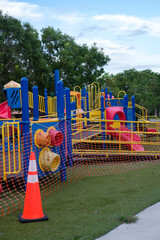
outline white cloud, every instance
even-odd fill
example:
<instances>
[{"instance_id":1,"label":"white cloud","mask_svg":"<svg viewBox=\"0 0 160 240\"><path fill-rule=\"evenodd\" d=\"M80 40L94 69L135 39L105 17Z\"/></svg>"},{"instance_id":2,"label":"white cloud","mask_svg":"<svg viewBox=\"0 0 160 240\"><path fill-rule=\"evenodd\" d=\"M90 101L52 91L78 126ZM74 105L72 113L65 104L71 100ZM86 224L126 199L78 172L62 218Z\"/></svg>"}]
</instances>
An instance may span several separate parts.
<instances>
[{"instance_id":1,"label":"white cloud","mask_svg":"<svg viewBox=\"0 0 160 240\"><path fill-rule=\"evenodd\" d=\"M52 15L51 18L59 21L64 22L64 24L74 24L74 25L78 24L86 19L85 18L84 16L79 14L74 13L70 14L72 13L68 14L62 14L64 15L56 14Z\"/></svg>"},{"instance_id":2,"label":"white cloud","mask_svg":"<svg viewBox=\"0 0 160 240\"><path fill-rule=\"evenodd\" d=\"M39 18L43 17L42 10L41 12L40 6L39 6L35 4L31 4L27 2L10 1L8 0L0 0L0 8L3 12L13 16L17 18L28 18L28 20L33 19L41 19Z\"/></svg>"},{"instance_id":3,"label":"white cloud","mask_svg":"<svg viewBox=\"0 0 160 240\"><path fill-rule=\"evenodd\" d=\"M124 22L128 21L133 22L137 21L137 18L131 16L121 15L109 15L105 14L103 15L99 15L93 16L94 21L95 20L96 20L100 21L98 20L105 21L114 21L118 22L116 21L120 22L118 21Z\"/></svg>"},{"instance_id":4,"label":"white cloud","mask_svg":"<svg viewBox=\"0 0 160 240\"><path fill-rule=\"evenodd\" d=\"M139 51L136 49L132 50L134 51L124 53L118 52L115 54L110 54L111 60L106 68L106 70L107 72L116 74L116 73L120 72L134 68L138 70L151 69L151 70L156 72L160 72L159 56L158 52L157 54L149 55L147 52Z\"/></svg>"},{"instance_id":5,"label":"white cloud","mask_svg":"<svg viewBox=\"0 0 160 240\"><path fill-rule=\"evenodd\" d=\"M123 32L139 30L146 32L152 35L160 35L160 19L158 16L157 18L145 19L131 16L123 15L109 15L105 14L107 15L96 15L92 17L92 20L100 23L100 25L105 26L113 25L111 26L115 28L120 32L121 31ZM135 33L136 35L136 32Z\"/></svg>"},{"instance_id":6,"label":"white cloud","mask_svg":"<svg viewBox=\"0 0 160 240\"><path fill-rule=\"evenodd\" d=\"M91 36L93 37L91 38L83 38L77 39L77 43L81 44L82 42L87 44L88 46L92 46L95 42L98 48L103 48L105 53L109 55L112 54L116 54L114 53L119 54L119 53L123 54L127 54L130 53L130 55L133 51L134 50L129 47L129 46L121 44L117 42L112 41L104 38L99 38Z\"/></svg>"}]
</instances>

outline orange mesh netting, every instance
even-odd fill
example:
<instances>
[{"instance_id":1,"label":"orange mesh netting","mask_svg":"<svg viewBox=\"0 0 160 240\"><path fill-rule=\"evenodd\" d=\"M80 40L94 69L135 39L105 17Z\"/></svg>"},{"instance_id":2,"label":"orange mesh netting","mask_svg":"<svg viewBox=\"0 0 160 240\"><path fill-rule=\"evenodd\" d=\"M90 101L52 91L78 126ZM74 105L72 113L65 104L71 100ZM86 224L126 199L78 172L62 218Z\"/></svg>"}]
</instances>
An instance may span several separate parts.
<instances>
[{"instance_id":1,"label":"orange mesh netting","mask_svg":"<svg viewBox=\"0 0 160 240\"><path fill-rule=\"evenodd\" d=\"M160 134L159 130L160 126L159 122L135 122L113 121L86 119L74 118L70 127L70 122L63 120L62 122L50 123L51 128L44 122L36 122L29 135L25 135L18 131L19 126L15 125L11 127L6 125L3 131L0 148L0 183L2 190L0 187L0 216L3 216L23 206L25 190L25 184L27 180L27 176L29 160L29 155L31 148L35 152L37 163L37 167L42 199L61 189L62 185L72 183L86 176L97 176L115 174L140 168L155 165L160 163ZM39 140L36 143L36 134ZM41 141L41 136L45 138ZM51 137L47 134L53 134Z\"/></svg>"}]
</instances>

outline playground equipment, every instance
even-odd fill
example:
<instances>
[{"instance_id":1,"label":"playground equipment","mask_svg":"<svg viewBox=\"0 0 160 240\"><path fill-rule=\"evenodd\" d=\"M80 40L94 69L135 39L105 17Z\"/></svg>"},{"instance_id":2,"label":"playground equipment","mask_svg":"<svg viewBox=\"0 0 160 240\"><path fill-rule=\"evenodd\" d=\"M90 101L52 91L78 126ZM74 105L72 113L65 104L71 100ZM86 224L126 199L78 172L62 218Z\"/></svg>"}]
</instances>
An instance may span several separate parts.
<instances>
[{"instance_id":1,"label":"playground equipment","mask_svg":"<svg viewBox=\"0 0 160 240\"><path fill-rule=\"evenodd\" d=\"M8 102L8 106L12 109L21 108L20 97L20 84L17 83L13 81L10 81L8 84L4 85L3 94L4 92L5 97L6 97Z\"/></svg>"},{"instance_id":2,"label":"playground equipment","mask_svg":"<svg viewBox=\"0 0 160 240\"><path fill-rule=\"evenodd\" d=\"M40 129L38 129L35 134L35 137L34 138L36 146L40 148L45 146L49 146L51 142L51 136L47 131L47 133Z\"/></svg>"},{"instance_id":3,"label":"playground equipment","mask_svg":"<svg viewBox=\"0 0 160 240\"><path fill-rule=\"evenodd\" d=\"M50 147L51 146L60 146L62 144L63 140L63 133L61 131L57 131L54 127L51 127L47 130L48 132L51 137Z\"/></svg>"},{"instance_id":4,"label":"playground equipment","mask_svg":"<svg viewBox=\"0 0 160 240\"><path fill-rule=\"evenodd\" d=\"M134 151L144 151L144 148L139 144L134 144L134 142L141 142L141 139L139 135L135 134L131 134L131 131L126 127L125 127L123 123L119 123L118 127L114 124L111 122L107 122L107 129L109 130L113 130L108 134L111 134L115 139L119 139L119 138L123 141L125 141L130 142L129 147L131 149ZM126 119L125 112L124 114L123 107L110 107L106 109L106 119L109 120L113 120L116 115L119 119L120 120L125 121ZM118 128L119 130L119 132L117 132L116 133L115 128Z\"/></svg>"},{"instance_id":5,"label":"playground equipment","mask_svg":"<svg viewBox=\"0 0 160 240\"><path fill-rule=\"evenodd\" d=\"M65 152L60 151L60 146L63 142L63 133L59 129L61 122L59 125L59 119L55 118L49 122L45 119L38 122L34 121L39 119L38 102L38 97L36 97L36 93L38 95L34 88L33 100L34 108L34 120L29 119L28 91L28 79L22 79L21 87L22 101L22 119L21 124L18 119L17 122L13 122L13 120L9 120L12 122L7 122L1 121L2 127L2 147L1 147L3 154L3 167L0 171L0 179L2 176L4 181L12 175L20 177L24 176L25 182L27 178L27 173L28 159L30 152L30 147L35 150L36 155L39 160L38 164L39 176L44 176L46 171L46 166L50 163L50 167L47 167L49 170L47 171L59 171L60 162L60 158L64 158ZM41 155L41 151L46 146L50 146L50 150L47 155L45 151ZM8 96L8 90L6 87L5 92L7 93L6 96ZM13 88L9 88L9 91L14 91ZM13 137L11 142L10 137L11 133ZM22 154L20 154L22 146L23 146ZM63 172L63 167L61 167L61 172ZM17 140L14 138L17 134ZM9 108L13 108L12 104ZM10 101L11 104L14 101ZM29 127L31 123L31 128ZM15 133L15 128L17 130ZM7 103L4 104L7 106Z\"/></svg>"},{"instance_id":6,"label":"playground equipment","mask_svg":"<svg viewBox=\"0 0 160 240\"><path fill-rule=\"evenodd\" d=\"M44 132L42 129L38 129L35 134L34 138L36 146L40 148L45 146L49 146L53 147L56 146L60 146L62 144L63 140L63 135L61 131L57 131L54 127L50 127L47 131L48 132Z\"/></svg>"},{"instance_id":7,"label":"playground equipment","mask_svg":"<svg viewBox=\"0 0 160 240\"><path fill-rule=\"evenodd\" d=\"M8 107L8 102L6 101L0 104L0 119L10 119L11 117L11 110L9 106Z\"/></svg>"},{"instance_id":8,"label":"playground equipment","mask_svg":"<svg viewBox=\"0 0 160 240\"><path fill-rule=\"evenodd\" d=\"M27 179L27 171L23 169L21 162L26 160L18 153L23 143L23 149L28 148L28 152L23 152L23 154L27 159L29 158L30 148L32 146L38 159L41 154L40 167L38 163L39 172L42 177L46 174L46 167L44 166L43 159L45 151L42 155L41 153L44 147L50 147L49 159L46 165L50 164L49 171L56 170L61 171L61 176L62 180L66 181L66 164L68 160L70 166L72 166L73 160L73 154L72 147L76 144L74 141L82 140L89 141L94 136L101 135L105 145L110 142L106 141L110 135L121 145L126 145L131 152L144 152L144 148L141 143L141 139L139 133L134 133L137 127L136 123L132 124L136 117L135 112L135 100L133 95L132 100L132 104L128 105L128 97L123 91L124 97L122 98L113 98L112 93L105 88L105 91L100 92L99 85L95 83L91 84L88 93L85 87L81 90L77 85L74 91L78 88L82 92L72 91L71 93L69 89L63 89L63 83L57 79L55 81L56 90L57 112L58 118L52 118L48 119L48 115L43 119L39 119L39 100L38 89L35 85L33 88L33 120L29 120L29 100L30 92L28 95L28 81L25 77L21 82L21 86L11 83L8 88L5 86L4 92L10 105L9 108L13 109L19 107L20 102L22 106L22 119L21 123L11 123L10 125L13 130L13 136L17 134L14 129L18 130L18 142L13 141L12 148L14 149L13 154L10 154L11 150L10 140L7 142L3 141L2 148L4 161L3 162L3 178L6 179L7 175L24 173L24 178ZM100 115L101 120L114 120L114 122L109 122L99 124L99 130L94 128L93 124L99 115ZM59 155L61 160L61 168L53 167L53 161L55 153ZM47 91L45 91L45 100L44 98L45 111L47 114L48 110ZM6 137L11 135L8 131L8 123L1 122L6 125ZM73 138L71 135L71 125L73 121ZM98 114L94 119L93 116L97 110ZM12 156L14 160L14 164L11 164L11 160ZM25 141L19 136L23 136L27 139ZM16 158L19 162L16 168ZM3 139L5 136L5 132L3 129ZM120 121L127 121L125 124ZM149 130L156 133L157 131ZM89 137L85 137L90 133ZM7 106L7 101L4 105ZM92 101L94 104L90 105ZM1 128L4 129L5 125ZM20 95L22 99L20 100Z\"/></svg>"},{"instance_id":9,"label":"playground equipment","mask_svg":"<svg viewBox=\"0 0 160 240\"><path fill-rule=\"evenodd\" d=\"M45 172L50 171L55 172L58 168L60 165L60 155L57 154L52 152L51 151L49 148L43 148L43 149L40 154L39 159L39 164L41 169Z\"/></svg>"},{"instance_id":10,"label":"playground equipment","mask_svg":"<svg viewBox=\"0 0 160 240\"><path fill-rule=\"evenodd\" d=\"M120 163L122 160L129 161L137 159L150 160L156 160L160 154L159 133L159 127L158 122L152 123L142 117L139 117L140 121L136 121L136 105L134 95L129 103L127 93L121 98L113 97L111 92L108 93L108 89L100 90L99 84L93 83L90 87L81 89L76 87L80 92L75 91L71 92L69 88L63 88L63 81L59 81L59 75L57 70L55 73L55 93L54 104L58 107L55 114L55 110L51 112L49 109L53 109L50 104L50 99L47 95L47 90L44 91L44 97L38 95L38 87L34 85L32 95L28 90L28 79L22 78L20 87L16 88L11 87L4 90L5 95L8 101L9 109L15 109L20 106L22 113L22 119L1 119L2 133L2 137L0 171L0 179L3 184L4 195L8 190L10 178L15 190L17 185L22 189L27 182L28 171L30 152L34 151L35 153L38 174L44 195L49 194L49 179L54 179L58 176L59 181L64 182L70 181L67 171L82 163L86 165L90 162L95 161L99 162L104 161L104 165L109 161L114 162L115 160ZM30 118L29 109L32 104L33 110L33 118ZM42 109L45 114L41 119L39 115ZM17 97L13 99L11 93ZM52 189L56 190L56 183ZM72 172L73 177L76 173ZM5 207L8 204L4 202ZM48 186L44 185L48 183Z\"/></svg>"}]
</instances>

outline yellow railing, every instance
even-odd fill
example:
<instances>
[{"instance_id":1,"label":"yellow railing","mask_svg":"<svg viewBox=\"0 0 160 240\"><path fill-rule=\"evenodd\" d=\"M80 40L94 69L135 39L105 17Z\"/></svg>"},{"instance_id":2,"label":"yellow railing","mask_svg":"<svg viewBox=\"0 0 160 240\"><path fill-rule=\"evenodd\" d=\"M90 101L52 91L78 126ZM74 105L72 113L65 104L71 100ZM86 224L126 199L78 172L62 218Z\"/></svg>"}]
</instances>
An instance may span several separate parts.
<instances>
[{"instance_id":1,"label":"yellow railing","mask_svg":"<svg viewBox=\"0 0 160 240\"><path fill-rule=\"evenodd\" d=\"M154 121L155 118L155 122L158 122L158 116L154 115L148 115L147 118L150 122L150 120Z\"/></svg>"},{"instance_id":2,"label":"yellow railing","mask_svg":"<svg viewBox=\"0 0 160 240\"><path fill-rule=\"evenodd\" d=\"M20 152L21 154L20 143L20 129L19 122L7 122L2 125L2 143L3 161L3 180L6 180L8 174L18 174L21 170L21 157Z\"/></svg>"},{"instance_id":3,"label":"yellow railing","mask_svg":"<svg viewBox=\"0 0 160 240\"><path fill-rule=\"evenodd\" d=\"M100 96L101 98L100 86L98 82L94 82L88 86L87 91L88 89L89 99L89 110L93 110L99 108L100 108ZM76 90L81 93L81 88L79 86L75 86L74 89L75 92ZM71 96L71 102L75 101L77 102L76 96Z\"/></svg>"},{"instance_id":4,"label":"yellow railing","mask_svg":"<svg viewBox=\"0 0 160 240\"><path fill-rule=\"evenodd\" d=\"M39 111L40 111L45 113L45 98L43 96L39 95L38 96L39 107ZM29 102L29 107L32 108L33 108L33 93L32 92L28 92Z\"/></svg>"},{"instance_id":5,"label":"yellow railing","mask_svg":"<svg viewBox=\"0 0 160 240\"><path fill-rule=\"evenodd\" d=\"M150 156L148 155L156 156L160 155L160 123L143 122L143 124L138 121L123 121L110 120L94 119L89 118L88 121L92 122L91 127L85 128L81 128L77 125L72 125L73 129L73 135L72 133L73 138L72 142L74 146L73 153L95 153L102 154L100 153L106 154L135 155ZM80 121L82 125L86 120L78 117L73 119L77 122ZM83 149L86 143L93 144L90 149ZM112 121L115 128L107 128L107 124L111 125L111 121ZM119 127L125 124L128 124L128 129ZM105 123L105 128L104 130L100 127L102 122ZM100 148L100 144L106 144L104 148ZM102 138L102 134L105 134L105 139ZM76 150L76 146L79 142L78 148ZM99 126L97 128L97 122L99 122ZM97 144L97 148L96 150L95 144ZM92 124L95 122L95 125ZM82 149L79 147L82 146Z\"/></svg>"},{"instance_id":6,"label":"yellow railing","mask_svg":"<svg viewBox=\"0 0 160 240\"><path fill-rule=\"evenodd\" d=\"M139 122L148 122L148 120L144 117L141 115L137 113L135 113L136 119L138 119Z\"/></svg>"},{"instance_id":7,"label":"yellow railing","mask_svg":"<svg viewBox=\"0 0 160 240\"><path fill-rule=\"evenodd\" d=\"M135 108L140 109L141 110L141 114L138 115L141 115L141 119L143 119L147 120L147 109L144 107L137 104L135 104Z\"/></svg>"},{"instance_id":8,"label":"yellow railing","mask_svg":"<svg viewBox=\"0 0 160 240\"><path fill-rule=\"evenodd\" d=\"M32 92L28 92L28 96L29 106L31 108L33 108L33 93Z\"/></svg>"},{"instance_id":9,"label":"yellow railing","mask_svg":"<svg viewBox=\"0 0 160 240\"><path fill-rule=\"evenodd\" d=\"M49 96L48 99L48 113L49 115L54 114L58 113L57 112L57 98L55 97L53 98ZM39 111L45 113L45 98L43 96L39 95L38 94L39 110ZM28 93L29 103L29 107L32 108L33 108L33 93L29 91ZM20 91L20 100L21 98L21 89Z\"/></svg>"},{"instance_id":10,"label":"yellow railing","mask_svg":"<svg viewBox=\"0 0 160 240\"><path fill-rule=\"evenodd\" d=\"M94 103L94 109L100 109L100 105L101 103L100 102L101 92L100 92L96 94L95 97L95 103L94 101L95 105Z\"/></svg>"},{"instance_id":11,"label":"yellow railing","mask_svg":"<svg viewBox=\"0 0 160 240\"><path fill-rule=\"evenodd\" d=\"M99 93L100 91L100 86L98 82L94 82L88 86L88 92L93 92L94 89L95 91L95 93Z\"/></svg>"},{"instance_id":12,"label":"yellow railing","mask_svg":"<svg viewBox=\"0 0 160 240\"><path fill-rule=\"evenodd\" d=\"M53 97L52 99L52 97L48 97L48 113L49 115L54 114L56 115L57 113L57 97Z\"/></svg>"},{"instance_id":13,"label":"yellow railing","mask_svg":"<svg viewBox=\"0 0 160 240\"><path fill-rule=\"evenodd\" d=\"M88 86L89 100L89 109L92 110L98 108L100 108L100 98L101 94L100 90L100 86L98 82L94 82Z\"/></svg>"},{"instance_id":14,"label":"yellow railing","mask_svg":"<svg viewBox=\"0 0 160 240\"><path fill-rule=\"evenodd\" d=\"M43 112L44 114L45 112L45 98L42 96L38 95L39 109L39 111Z\"/></svg>"}]
</instances>

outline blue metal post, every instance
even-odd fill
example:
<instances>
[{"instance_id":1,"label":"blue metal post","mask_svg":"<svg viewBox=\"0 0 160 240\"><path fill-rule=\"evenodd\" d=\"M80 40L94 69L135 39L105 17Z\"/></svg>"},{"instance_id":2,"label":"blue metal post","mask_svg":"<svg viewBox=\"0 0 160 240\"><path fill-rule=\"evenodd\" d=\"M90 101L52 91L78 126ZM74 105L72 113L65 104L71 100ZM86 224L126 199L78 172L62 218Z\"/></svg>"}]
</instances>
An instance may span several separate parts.
<instances>
[{"instance_id":1,"label":"blue metal post","mask_svg":"<svg viewBox=\"0 0 160 240\"><path fill-rule=\"evenodd\" d=\"M108 97L108 89L109 88L105 87L105 106L106 108Z\"/></svg>"},{"instance_id":2,"label":"blue metal post","mask_svg":"<svg viewBox=\"0 0 160 240\"><path fill-rule=\"evenodd\" d=\"M65 127L64 110L64 103L63 86L63 82L61 81L59 81L57 85L57 115L59 119L59 129L63 134L64 138L63 142L60 146L60 152L61 162L60 169L61 181L65 181L67 180L66 171L66 157L65 140L65 133L66 135Z\"/></svg>"},{"instance_id":3,"label":"blue metal post","mask_svg":"<svg viewBox=\"0 0 160 240\"><path fill-rule=\"evenodd\" d=\"M109 94L109 98L112 99L112 92L110 90Z\"/></svg>"},{"instance_id":4,"label":"blue metal post","mask_svg":"<svg viewBox=\"0 0 160 240\"><path fill-rule=\"evenodd\" d=\"M137 120L135 118L135 96L132 96L132 105L133 117L133 121Z\"/></svg>"},{"instance_id":5,"label":"blue metal post","mask_svg":"<svg viewBox=\"0 0 160 240\"><path fill-rule=\"evenodd\" d=\"M48 100L47 89L44 89L44 94L45 108L45 113L47 119L48 117Z\"/></svg>"},{"instance_id":6,"label":"blue metal post","mask_svg":"<svg viewBox=\"0 0 160 240\"><path fill-rule=\"evenodd\" d=\"M85 97L86 92L86 88L84 87L85 88L81 89L81 97Z\"/></svg>"},{"instance_id":7,"label":"blue metal post","mask_svg":"<svg viewBox=\"0 0 160 240\"><path fill-rule=\"evenodd\" d=\"M135 112L135 97L133 94L132 99L132 109L133 121L136 121ZM133 127L134 132L136 129L136 125L134 122Z\"/></svg>"},{"instance_id":8,"label":"blue metal post","mask_svg":"<svg viewBox=\"0 0 160 240\"><path fill-rule=\"evenodd\" d=\"M71 110L76 110L76 102L74 101L70 103ZM76 112L75 113L76 115Z\"/></svg>"},{"instance_id":9,"label":"blue metal post","mask_svg":"<svg viewBox=\"0 0 160 240\"><path fill-rule=\"evenodd\" d=\"M105 87L105 98L108 99L108 89L109 88Z\"/></svg>"},{"instance_id":10,"label":"blue metal post","mask_svg":"<svg viewBox=\"0 0 160 240\"><path fill-rule=\"evenodd\" d=\"M69 88L65 88L66 104L66 117L67 133L66 131L67 137L67 148L68 156L69 166L71 167L73 164L72 147L72 136L71 121L71 112L70 97L70 90Z\"/></svg>"},{"instance_id":11,"label":"blue metal post","mask_svg":"<svg viewBox=\"0 0 160 240\"><path fill-rule=\"evenodd\" d=\"M84 99L81 99L81 108L84 112L85 109L84 108Z\"/></svg>"},{"instance_id":12,"label":"blue metal post","mask_svg":"<svg viewBox=\"0 0 160 240\"><path fill-rule=\"evenodd\" d=\"M84 99L81 99L81 108L84 112L85 110L84 103ZM83 129L85 129L85 122L83 119ZM83 112L82 117L84 119L84 114Z\"/></svg>"},{"instance_id":13,"label":"blue metal post","mask_svg":"<svg viewBox=\"0 0 160 240\"><path fill-rule=\"evenodd\" d=\"M59 70L55 70L54 72L55 76L55 96L57 96L58 88L57 83L58 85L59 79Z\"/></svg>"},{"instance_id":14,"label":"blue metal post","mask_svg":"<svg viewBox=\"0 0 160 240\"><path fill-rule=\"evenodd\" d=\"M30 153L30 132L29 123L30 125L29 116L29 110L28 93L28 79L24 77L24 78L21 79L21 91L22 109L22 122L21 120L23 135L23 152L24 170L24 178L25 184L27 183L27 179L29 163Z\"/></svg>"},{"instance_id":15,"label":"blue metal post","mask_svg":"<svg viewBox=\"0 0 160 240\"><path fill-rule=\"evenodd\" d=\"M81 97L84 98L86 97L86 88L84 87L81 91ZM86 103L84 100L84 112L86 108L85 103L86 105Z\"/></svg>"},{"instance_id":16,"label":"blue metal post","mask_svg":"<svg viewBox=\"0 0 160 240\"><path fill-rule=\"evenodd\" d=\"M32 120L37 121L38 121L39 117L39 110L38 95L38 87L37 86L33 86L32 90L33 92L33 111L34 119Z\"/></svg>"},{"instance_id":17,"label":"blue metal post","mask_svg":"<svg viewBox=\"0 0 160 240\"><path fill-rule=\"evenodd\" d=\"M124 111L126 118L126 122L128 119L127 113L128 107L128 96L127 93L124 97ZM127 122L125 125L128 126Z\"/></svg>"},{"instance_id":18,"label":"blue metal post","mask_svg":"<svg viewBox=\"0 0 160 240\"><path fill-rule=\"evenodd\" d=\"M86 107L87 113L86 116L88 120L90 116L89 115L89 94L90 93L86 92ZM87 121L87 125L91 124L90 123L90 121Z\"/></svg>"},{"instance_id":19,"label":"blue metal post","mask_svg":"<svg viewBox=\"0 0 160 240\"><path fill-rule=\"evenodd\" d=\"M101 110L100 108L101 112L101 118L102 120L105 119L104 112L105 114L104 102L104 98L102 95L100 99L101 103ZM102 140L106 141L104 140L106 140L105 125L105 121L101 121L101 125L102 135ZM103 143L103 149L107 148L106 147L105 143Z\"/></svg>"}]
</instances>

